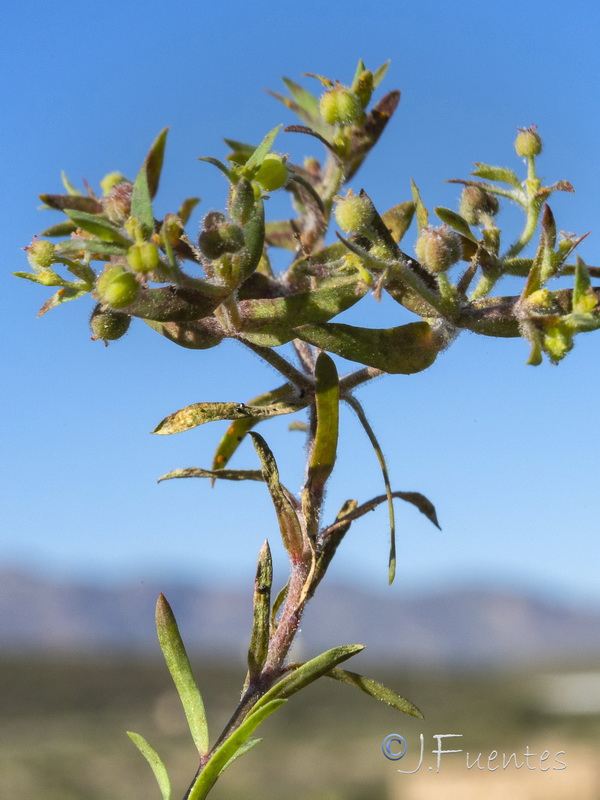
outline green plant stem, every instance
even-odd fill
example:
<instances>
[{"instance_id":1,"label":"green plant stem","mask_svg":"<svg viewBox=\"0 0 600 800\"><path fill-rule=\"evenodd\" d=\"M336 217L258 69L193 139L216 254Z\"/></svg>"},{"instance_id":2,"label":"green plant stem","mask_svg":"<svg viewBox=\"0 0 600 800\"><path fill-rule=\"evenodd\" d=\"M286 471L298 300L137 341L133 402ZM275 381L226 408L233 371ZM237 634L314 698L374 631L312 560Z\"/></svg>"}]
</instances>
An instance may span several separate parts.
<instances>
[{"instance_id":1,"label":"green plant stem","mask_svg":"<svg viewBox=\"0 0 600 800\"><path fill-rule=\"evenodd\" d=\"M383 370L378 369L374 367L364 367L341 378L339 386L340 388L340 396L344 396L358 386L383 375L386 374Z\"/></svg>"}]
</instances>

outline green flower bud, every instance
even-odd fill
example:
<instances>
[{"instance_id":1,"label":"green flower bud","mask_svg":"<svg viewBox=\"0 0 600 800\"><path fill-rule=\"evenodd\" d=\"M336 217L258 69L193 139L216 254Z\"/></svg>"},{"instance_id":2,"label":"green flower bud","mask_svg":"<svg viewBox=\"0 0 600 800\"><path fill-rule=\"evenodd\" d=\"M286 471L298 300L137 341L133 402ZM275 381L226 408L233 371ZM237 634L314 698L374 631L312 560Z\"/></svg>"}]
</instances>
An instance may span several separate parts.
<instances>
[{"instance_id":1,"label":"green flower bud","mask_svg":"<svg viewBox=\"0 0 600 800\"><path fill-rule=\"evenodd\" d=\"M519 129L519 133L516 138L514 144L517 155L528 158L538 156L542 151L542 142L541 138L537 132L537 126L532 126L527 129Z\"/></svg>"},{"instance_id":2,"label":"green flower bud","mask_svg":"<svg viewBox=\"0 0 600 800\"><path fill-rule=\"evenodd\" d=\"M34 270L47 269L55 262L56 249L55 244L47 240L42 240L34 239L31 245L25 248L29 263Z\"/></svg>"},{"instance_id":3,"label":"green flower bud","mask_svg":"<svg viewBox=\"0 0 600 800\"><path fill-rule=\"evenodd\" d=\"M103 311L101 305L97 305L94 309L90 318L90 325L92 332L92 339L96 340L100 339L106 342L119 339L126 333L129 327L131 319L129 315L113 311L109 309Z\"/></svg>"},{"instance_id":4,"label":"green flower bud","mask_svg":"<svg viewBox=\"0 0 600 800\"><path fill-rule=\"evenodd\" d=\"M139 292L140 287L134 275L118 265L112 265L108 264L105 268L96 281L96 293L102 304L119 309L127 306L135 300Z\"/></svg>"},{"instance_id":5,"label":"green flower bud","mask_svg":"<svg viewBox=\"0 0 600 800\"><path fill-rule=\"evenodd\" d=\"M485 223L485 218L494 216L498 213L499 207L498 199L492 194L479 186L466 186L462 193L460 203L460 213L469 225L477 225Z\"/></svg>"},{"instance_id":6,"label":"green flower bud","mask_svg":"<svg viewBox=\"0 0 600 800\"><path fill-rule=\"evenodd\" d=\"M438 228L430 226L423 228L416 244L415 251L420 262L433 273L445 272L462 257L462 249L459 235L444 225Z\"/></svg>"},{"instance_id":7,"label":"green flower bud","mask_svg":"<svg viewBox=\"0 0 600 800\"><path fill-rule=\"evenodd\" d=\"M322 95L320 101L320 113L324 122L331 125L345 125L350 124L356 121L360 118L362 111L361 103L354 93L347 87L341 86L337 86Z\"/></svg>"},{"instance_id":8,"label":"green flower bud","mask_svg":"<svg viewBox=\"0 0 600 800\"><path fill-rule=\"evenodd\" d=\"M352 194L338 201L334 212L335 218L341 230L347 233L359 233L368 228L374 218L374 209L370 200L364 196Z\"/></svg>"},{"instance_id":9,"label":"green flower bud","mask_svg":"<svg viewBox=\"0 0 600 800\"><path fill-rule=\"evenodd\" d=\"M227 219L218 212L213 212L205 218L204 229L200 234L198 243L201 251L209 259L214 260L224 255L237 252L243 247L245 240L243 230L237 225L229 221L219 221Z\"/></svg>"},{"instance_id":10,"label":"green flower bud","mask_svg":"<svg viewBox=\"0 0 600 800\"><path fill-rule=\"evenodd\" d=\"M118 185L128 180L119 171L114 171L104 176L100 183L104 195L108 195Z\"/></svg>"},{"instance_id":11,"label":"green flower bud","mask_svg":"<svg viewBox=\"0 0 600 800\"><path fill-rule=\"evenodd\" d=\"M160 266L160 259L157 245L152 242L138 242L130 247L127 253L127 262L135 273L147 273L152 272Z\"/></svg>"},{"instance_id":12,"label":"green flower bud","mask_svg":"<svg viewBox=\"0 0 600 800\"><path fill-rule=\"evenodd\" d=\"M122 224L127 220L131 212L131 201L133 186L129 181L123 180L101 199L104 212L113 223Z\"/></svg>"},{"instance_id":13,"label":"green flower bud","mask_svg":"<svg viewBox=\"0 0 600 800\"><path fill-rule=\"evenodd\" d=\"M257 173L255 174L254 179L261 187L264 191L271 192L283 187L287 181L289 176L289 170L283 157L274 153L268 153L262 163Z\"/></svg>"},{"instance_id":14,"label":"green flower bud","mask_svg":"<svg viewBox=\"0 0 600 800\"><path fill-rule=\"evenodd\" d=\"M368 70L363 70L356 82L352 84L352 89L359 101L363 109L367 107L374 89L374 77L372 71Z\"/></svg>"}]
</instances>

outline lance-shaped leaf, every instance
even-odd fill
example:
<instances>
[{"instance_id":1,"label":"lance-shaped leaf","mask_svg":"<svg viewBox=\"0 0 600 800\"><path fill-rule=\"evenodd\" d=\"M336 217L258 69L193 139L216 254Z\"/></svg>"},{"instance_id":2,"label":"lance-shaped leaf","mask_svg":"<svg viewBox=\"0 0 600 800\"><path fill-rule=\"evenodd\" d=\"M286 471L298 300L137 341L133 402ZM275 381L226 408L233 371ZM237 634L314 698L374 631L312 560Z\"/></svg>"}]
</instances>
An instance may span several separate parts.
<instances>
[{"instance_id":1,"label":"lance-shaped leaf","mask_svg":"<svg viewBox=\"0 0 600 800\"><path fill-rule=\"evenodd\" d=\"M98 239L89 239L78 236L71 239L58 243L57 248L62 255L69 257L76 257L88 254L92 260L98 260L109 261L112 255L124 256L127 250L131 245L131 241L120 243L105 241Z\"/></svg>"},{"instance_id":2,"label":"lance-shaped leaf","mask_svg":"<svg viewBox=\"0 0 600 800\"><path fill-rule=\"evenodd\" d=\"M255 432L250 432L253 444L261 462L262 473L267 484L277 516L283 543L293 563L301 563L304 546L304 536L298 516L288 493L279 481L279 473L274 456L263 438Z\"/></svg>"},{"instance_id":3,"label":"lance-shaped leaf","mask_svg":"<svg viewBox=\"0 0 600 800\"><path fill-rule=\"evenodd\" d=\"M77 227L73 222L67 220L50 226L40 233L40 236L45 237L51 237L68 236L76 231Z\"/></svg>"},{"instance_id":4,"label":"lance-shaped leaf","mask_svg":"<svg viewBox=\"0 0 600 800\"><path fill-rule=\"evenodd\" d=\"M131 199L131 216L135 218L139 223L145 238L149 239L154 230L154 220L147 168L147 164L145 162L140 169L134 183Z\"/></svg>"},{"instance_id":5,"label":"lance-shaped leaf","mask_svg":"<svg viewBox=\"0 0 600 800\"><path fill-rule=\"evenodd\" d=\"M282 80L285 85L296 102L306 113L310 117L316 120L320 120L319 102L318 98L309 91L289 78L283 77Z\"/></svg>"},{"instance_id":6,"label":"lance-shaped leaf","mask_svg":"<svg viewBox=\"0 0 600 800\"><path fill-rule=\"evenodd\" d=\"M281 298L240 301L238 306L243 322L242 334L244 339L261 346L272 347L287 343L296 336L294 329L307 322L325 322L353 305L364 296L368 288L366 283L351 279L337 285L322 289L317 289L311 292L304 292Z\"/></svg>"},{"instance_id":7,"label":"lance-shaped leaf","mask_svg":"<svg viewBox=\"0 0 600 800\"><path fill-rule=\"evenodd\" d=\"M164 128L158 135L151 146L149 151L146 157L142 168L145 170L148 189L151 199L154 198L158 190L163 164L166 141L169 128Z\"/></svg>"},{"instance_id":8,"label":"lance-shaped leaf","mask_svg":"<svg viewBox=\"0 0 600 800\"><path fill-rule=\"evenodd\" d=\"M232 181L236 180L235 179L234 175L230 169L218 159L211 157L200 157L196 160L209 163L216 167L226 176L228 180Z\"/></svg>"},{"instance_id":9,"label":"lance-shaped leaf","mask_svg":"<svg viewBox=\"0 0 600 800\"><path fill-rule=\"evenodd\" d=\"M238 749L235 753L224 765L221 769L219 775L223 773L232 763L240 757L244 755L252 749L263 740L260 738L248 738Z\"/></svg>"},{"instance_id":10,"label":"lance-shaped leaf","mask_svg":"<svg viewBox=\"0 0 600 800\"><path fill-rule=\"evenodd\" d=\"M418 231L421 232L422 229L428 225L429 219L429 214L422 201L419 190L414 180L411 178L411 191L413 196L413 200L415 204Z\"/></svg>"},{"instance_id":11,"label":"lance-shaped leaf","mask_svg":"<svg viewBox=\"0 0 600 800\"><path fill-rule=\"evenodd\" d=\"M311 136L319 140L337 159L338 157L334 144L329 141L325 136L313 128L305 125L292 124L284 128L284 133L295 132Z\"/></svg>"},{"instance_id":12,"label":"lance-shaped leaf","mask_svg":"<svg viewBox=\"0 0 600 800\"><path fill-rule=\"evenodd\" d=\"M370 441L379 463L383 478L386 491L390 529L390 545L388 579L390 584L394 581L396 566L395 515L392 492L387 465L382 449L361 405L353 395L347 395L345 400L355 412Z\"/></svg>"},{"instance_id":13,"label":"lance-shaped leaf","mask_svg":"<svg viewBox=\"0 0 600 800\"><path fill-rule=\"evenodd\" d=\"M83 212L94 215L103 213L103 207L100 201L95 198L78 195L69 195L41 194L39 196L43 203L50 208L57 210L65 211L69 210Z\"/></svg>"},{"instance_id":14,"label":"lance-shaped leaf","mask_svg":"<svg viewBox=\"0 0 600 800\"><path fill-rule=\"evenodd\" d=\"M274 141L282 125L278 125L267 134L253 153L246 162L244 166L244 172L251 180L262 164L266 156L270 151Z\"/></svg>"},{"instance_id":15,"label":"lance-shaped leaf","mask_svg":"<svg viewBox=\"0 0 600 800\"><path fill-rule=\"evenodd\" d=\"M188 223L191 215L193 211L200 202L200 198L196 197L191 197L184 200L180 206L177 215L181 221L184 226Z\"/></svg>"},{"instance_id":16,"label":"lance-shaped leaf","mask_svg":"<svg viewBox=\"0 0 600 800\"><path fill-rule=\"evenodd\" d=\"M591 286L590 272L584 261L578 255L575 270L575 278L573 292L573 311L584 314L593 310L598 304L598 300Z\"/></svg>"},{"instance_id":17,"label":"lance-shaped leaf","mask_svg":"<svg viewBox=\"0 0 600 800\"><path fill-rule=\"evenodd\" d=\"M159 322L147 319L144 320L150 327L170 341L184 348L198 350L208 349L216 346L223 340L223 334L217 321L211 318L190 322Z\"/></svg>"},{"instance_id":18,"label":"lance-shaped leaf","mask_svg":"<svg viewBox=\"0 0 600 800\"><path fill-rule=\"evenodd\" d=\"M352 326L341 323L329 323L306 325L296 328L294 335L304 341L350 360L374 367L390 374L410 374L422 371L432 365L436 358L439 348L429 325L424 322L416 322L394 328L384 329L372 329Z\"/></svg>"},{"instance_id":19,"label":"lance-shaped leaf","mask_svg":"<svg viewBox=\"0 0 600 800\"><path fill-rule=\"evenodd\" d=\"M188 289L171 286L165 286L157 288L141 288L135 300L128 306L121 310L125 313L148 320L160 322L188 322L198 320L208 316L218 307L229 294L229 290L224 287L209 283L204 281L201 288Z\"/></svg>"},{"instance_id":20,"label":"lance-shaped leaf","mask_svg":"<svg viewBox=\"0 0 600 800\"><path fill-rule=\"evenodd\" d=\"M190 789L185 800L204 800L212 788L217 779L226 767L230 763L239 755L243 754L242 749L249 739L256 728L271 714L284 704L286 700L273 700L248 716L244 721L215 751Z\"/></svg>"},{"instance_id":21,"label":"lance-shaped leaf","mask_svg":"<svg viewBox=\"0 0 600 800\"><path fill-rule=\"evenodd\" d=\"M156 625L159 643L168 668L181 701L193 740L201 756L209 752L209 740L208 727L202 698L194 677L184 645L172 610L164 596L160 594L156 608Z\"/></svg>"},{"instance_id":22,"label":"lance-shaped leaf","mask_svg":"<svg viewBox=\"0 0 600 800\"><path fill-rule=\"evenodd\" d=\"M411 702L393 690L373 679L365 677L359 674L335 667L325 676L350 685L364 692L368 695L400 711L408 714L419 719L424 719L422 712Z\"/></svg>"},{"instance_id":23,"label":"lance-shaped leaf","mask_svg":"<svg viewBox=\"0 0 600 800\"><path fill-rule=\"evenodd\" d=\"M406 201L391 208L382 215L382 219L384 223L389 230L395 242L398 243L402 240L411 223L415 213L416 206L414 201Z\"/></svg>"},{"instance_id":24,"label":"lance-shaped leaf","mask_svg":"<svg viewBox=\"0 0 600 800\"><path fill-rule=\"evenodd\" d=\"M352 501L353 505L347 508L342 507L334 523L326 528L322 533L323 541L326 541L337 532L338 528L342 527L359 518L373 510L379 505L387 501L387 495L380 495L358 506ZM392 498L400 499L413 505L422 513L440 530L435 507L422 493L415 492L393 491L391 494Z\"/></svg>"},{"instance_id":25,"label":"lance-shaped leaf","mask_svg":"<svg viewBox=\"0 0 600 800\"><path fill-rule=\"evenodd\" d=\"M434 210L437 216L445 223L454 230L473 242L478 241L472 232L466 220L459 214L450 209L443 207L435 207Z\"/></svg>"},{"instance_id":26,"label":"lance-shaped leaf","mask_svg":"<svg viewBox=\"0 0 600 800\"><path fill-rule=\"evenodd\" d=\"M249 680L256 678L261 672L267 657L270 634L270 609L273 574L271 552L267 541L265 540L259 555L254 587L253 614L253 624L248 655Z\"/></svg>"},{"instance_id":27,"label":"lance-shaped leaf","mask_svg":"<svg viewBox=\"0 0 600 800\"><path fill-rule=\"evenodd\" d=\"M478 162L475 162L476 169L471 174L477 177L506 183L518 189L521 189L521 181L513 170L506 168L497 166L493 166Z\"/></svg>"},{"instance_id":28,"label":"lance-shaped leaf","mask_svg":"<svg viewBox=\"0 0 600 800\"><path fill-rule=\"evenodd\" d=\"M65 302L77 299L84 296L90 292L90 288L83 288L79 289L70 287L60 289L50 298L44 303L38 312L37 317L41 317L49 311Z\"/></svg>"},{"instance_id":29,"label":"lance-shaped leaf","mask_svg":"<svg viewBox=\"0 0 600 800\"><path fill-rule=\"evenodd\" d=\"M262 420L258 418L247 417L233 421L218 444L213 458L212 469L219 470L225 467L242 442L249 431ZM269 406L289 396L293 391L290 384L284 384L276 389L260 395L249 401L250 406Z\"/></svg>"},{"instance_id":30,"label":"lance-shaped leaf","mask_svg":"<svg viewBox=\"0 0 600 800\"><path fill-rule=\"evenodd\" d=\"M289 109L293 111L300 119L312 128L323 134L327 134L328 128L322 121L319 115L315 116L311 113L309 113L294 99L272 90L267 90L267 93L281 102Z\"/></svg>"},{"instance_id":31,"label":"lance-shaped leaf","mask_svg":"<svg viewBox=\"0 0 600 800\"><path fill-rule=\"evenodd\" d=\"M82 211L78 211L67 209L65 212L70 219L80 228L85 231L92 234L102 240L128 246L133 243L125 236L106 218L99 215L91 214Z\"/></svg>"},{"instance_id":32,"label":"lance-shaped leaf","mask_svg":"<svg viewBox=\"0 0 600 800\"><path fill-rule=\"evenodd\" d=\"M339 382L337 370L334 362L328 354L321 352L318 357L315 366L315 398L317 425L313 448L309 459L306 491L319 497L323 494L326 483L333 469L336 458L339 428Z\"/></svg>"},{"instance_id":33,"label":"lance-shaped leaf","mask_svg":"<svg viewBox=\"0 0 600 800\"><path fill-rule=\"evenodd\" d=\"M357 500L347 500L341 507L332 526L330 531L327 529L320 534L317 546L317 554L314 572L307 595L308 600L312 597L317 587L325 575L327 570L340 543L350 528L352 520L346 518L357 506Z\"/></svg>"},{"instance_id":34,"label":"lance-shaped leaf","mask_svg":"<svg viewBox=\"0 0 600 800\"><path fill-rule=\"evenodd\" d=\"M296 402L293 398L289 398L285 401L268 405L256 406L241 403L223 402L207 402L193 404L171 414L162 420L151 433L167 435L183 432L194 428L209 422L221 420L233 420L249 418L266 418L286 414L293 413L306 405L300 401Z\"/></svg>"},{"instance_id":35,"label":"lance-shaped leaf","mask_svg":"<svg viewBox=\"0 0 600 800\"><path fill-rule=\"evenodd\" d=\"M149 764L154 774L160 789L163 800L170 800L171 794L171 788L170 781L166 767L155 749L140 735L136 733L127 731L127 734L132 741Z\"/></svg>"},{"instance_id":36,"label":"lance-shaped leaf","mask_svg":"<svg viewBox=\"0 0 600 800\"><path fill-rule=\"evenodd\" d=\"M274 700L286 699L315 681L327 673L339 664L355 655L363 650L365 646L358 644L351 644L333 648L302 664L286 675L258 700L254 708L258 710Z\"/></svg>"},{"instance_id":37,"label":"lance-shaped leaf","mask_svg":"<svg viewBox=\"0 0 600 800\"><path fill-rule=\"evenodd\" d=\"M213 483L216 478L227 480L238 481L244 480L264 481L264 477L261 471L257 470L236 470L218 469L208 470L200 468L192 467L172 470L158 478L158 482L172 479L191 478L210 478Z\"/></svg>"}]
</instances>

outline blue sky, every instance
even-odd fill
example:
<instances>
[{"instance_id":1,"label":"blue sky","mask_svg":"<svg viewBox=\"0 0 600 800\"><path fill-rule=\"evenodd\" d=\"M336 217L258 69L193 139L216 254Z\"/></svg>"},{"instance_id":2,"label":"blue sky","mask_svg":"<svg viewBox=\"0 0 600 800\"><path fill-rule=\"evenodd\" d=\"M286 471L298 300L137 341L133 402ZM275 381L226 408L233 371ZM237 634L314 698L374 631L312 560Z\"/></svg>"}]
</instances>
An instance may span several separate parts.
<instances>
[{"instance_id":1,"label":"blue sky","mask_svg":"<svg viewBox=\"0 0 600 800\"><path fill-rule=\"evenodd\" d=\"M252 580L255 558L265 535L276 545L276 525L265 490L258 484L222 485L213 490L201 480L155 485L157 476L177 466L208 466L222 429L208 426L174 437L150 437L149 432L168 412L200 400L246 400L278 383L276 374L233 344L198 353L180 350L137 323L126 338L107 348L88 339L89 301L72 303L36 321L35 314L49 292L9 275L27 267L22 248L50 222L49 212L38 211L37 193L60 191L60 169L79 184L84 176L94 186L111 169L133 175L159 129L172 126L157 211L175 211L184 196L204 198L189 231L207 210L224 207L226 185L220 173L196 158L226 155L221 136L257 142L273 125L294 121L263 89L280 89L280 78L314 71L349 83L359 56L371 67L393 59L384 87L403 89L402 102L392 123L352 186L366 189L381 211L410 197L409 178L417 180L426 204L456 206L458 191L444 179L467 176L475 160L523 169L511 147L518 126L538 125L545 144L539 168L548 181L569 179L577 194L555 196L551 203L561 230L598 232L600 13L593 2L560 2L442 3L363 2L279 4L156 2L61 3L59 8L26 0L5 12L1 129L3 242L0 307L6 383L2 398L3 501L0 511L1 564L61 577L110 581L181 577L195 581ZM441 534L409 507L398 506L399 564L396 590L438 588L463 581L515 583L578 601L600 601L597 495L599 435L596 420L600 334L587 334L560 366L526 367L526 343L464 335L425 373L376 381L359 393L384 444L395 488L423 491L435 502L443 529ZM388 536L384 509L356 524L340 552L332 577L385 589ZM338 469L329 493L329 515L349 496L364 500L382 491L376 461L357 423L347 411ZM289 488L299 487L302 474L302 435L287 432L287 419L262 425ZM376 326L401 324L401 308L368 300L364 312ZM320 153L318 142L289 134L276 145L294 158ZM599 265L599 234L594 232L579 250L588 263ZM245 446L236 465L255 467L255 455ZM509 208L499 222L511 229L517 217ZM284 580L282 551L276 548L280 580Z\"/></svg>"}]
</instances>

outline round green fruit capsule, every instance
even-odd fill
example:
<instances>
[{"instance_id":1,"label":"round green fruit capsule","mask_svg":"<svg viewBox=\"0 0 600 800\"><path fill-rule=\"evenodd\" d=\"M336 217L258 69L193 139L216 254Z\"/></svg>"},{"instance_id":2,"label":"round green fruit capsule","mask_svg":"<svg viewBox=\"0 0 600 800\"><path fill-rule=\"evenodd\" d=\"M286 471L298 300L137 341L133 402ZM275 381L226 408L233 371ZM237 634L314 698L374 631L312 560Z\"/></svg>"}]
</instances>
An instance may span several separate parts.
<instances>
[{"instance_id":1,"label":"round green fruit capsule","mask_svg":"<svg viewBox=\"0 0 600 800\"><path fill-rule=\"evenodd\" d=\"M532 126L527 129L521 129L515 140L514 144L517 155L525 158L529 158L537 156L542 152L542 142L541 138L537 132L536 126Z\"/></svg>"},{"instance_id":2,"label":"round green fruit capsule","mask_svg":"<svg viewBox=\"0 0 600 800\"><path fill-rule=\"evenodd\" d=\"M441 273L446 271L462 257L462 250L459 235L446 226L436 227L423 227L415 248L418 260L429 270L434 273Z\"/></svg>"},{"instance_id":3,"label":"round green fruit capsule","mask_svg":"<svg viewBox=\"0 0 600 800\"><path fill-rule=\"evenodd\" d=\"M108 265L100 275L97 280L96 285L96 293L102 304L118 309L123 308L131 304L136 298L139 292L140 287L134 275L118 265Z\"/></svg>"},{"instance_id":4,"label":"round green fruit capsule","mask_svg":"<svg viewBox=\"0 0 600 800\"><path fill-rule=\"evenodd\" d=\"M462 193L460 203L460 213L469 225L478 225L484 223L486 217L493 217L498 213L499 207L498 199L494 195L480 187L480 186L466 186Z\"/></svg>"},{"instance_id":5,"label":"round green fruit capsule","mask_svg":"<svg viewBox=\"0 0 600 800\"><path fill-rule=\"evenodd\" d=\"M56 248L55 244L47 240L41 240L35 239L30 246L26 247L27 257L29 262L32 267L37 270L42 269L48 269L55 261Z\"/></svg>"},{"instance_id":6,"label":"round green fruit capsule","mask_svg":"<svg viewBox=\"0 0 600 800\"><path fill-rule=\"evenodd\" d=\"M374 209L372 203L367 197L359 195L350 195L337 203L334 213L337 222L341 230L347 233L358 233L365 230L371 223L374 217Z\"/></svg>"},{"instance_id":7,"label":"round green fruit capsule","mask_svg":"<svg viewBox=\"0 0 600 800\"><path fill-rule=\"evenodd\" d=\"M354 93L349 88L340 86L332 89L324 93L320 100L320 113L324 122L331 125L345 125L353 123L360 117L362 110L361 103Z\"/></svg>"},{"instance_id":8,"label":"round green fruit capsule","mask_svg":"<svg viewBox=\"0 0 600 800\"><path fill-rule=\"evenodd\" d=\"M102 310L101 305L97 305L94 309L90 318L90 325L94 340L101 339L105 341L112 341L121 338L127 331L129 327L131 319L129 315L117 312L110 309Z\"/></svg>"},{"instance_id":9,"label":"round green fruit capsule","mask_svg":"<svg viewBox=\"0 0 600 800\"><path fill-rule=\"evenodd\" d=\"M154 271L160 266L159 252L157 246L151 242L140 242L131 246L127 252L127 261L131 268L137 273L148 273Z\"/></svg>"},{"instance_id":10,"label":"round green fruit capsule","mask_svg":"<svg viewBox=\"0 0 600 800\"><path fill-rule=\"evenodd\" d=\"M283 187L287 181L289 176L289 170L283 157L275 153L269 153L265 157L258 171L254 176L254 180L259 184L263 191L270 192L275 191Z\"/></svg>"}]
</instances>

